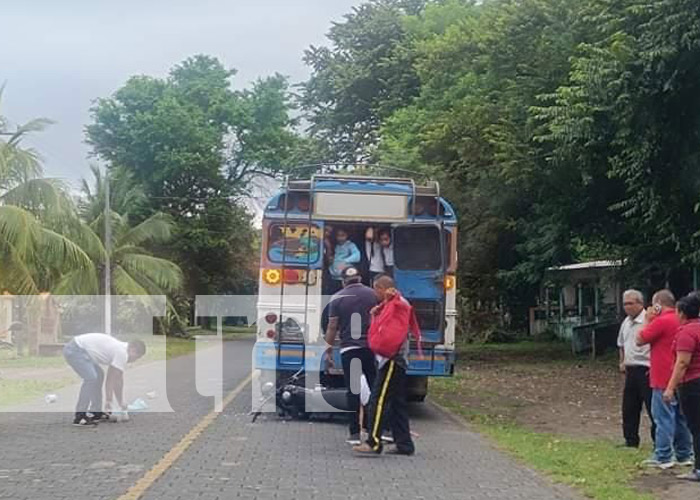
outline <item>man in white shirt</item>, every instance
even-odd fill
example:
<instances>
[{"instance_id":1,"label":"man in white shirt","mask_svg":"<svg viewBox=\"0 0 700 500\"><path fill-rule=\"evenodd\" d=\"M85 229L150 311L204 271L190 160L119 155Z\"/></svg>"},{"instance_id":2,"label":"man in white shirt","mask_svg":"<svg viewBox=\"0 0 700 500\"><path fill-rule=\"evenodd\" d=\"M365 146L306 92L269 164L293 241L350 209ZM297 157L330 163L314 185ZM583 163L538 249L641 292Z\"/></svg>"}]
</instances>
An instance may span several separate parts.
<instances>
[{"instance_id":1,"label":"man in white shirt","mask_svg":"<svg viewBox=\"0 0 700 500\"><path fill-rule=\"evenodd\" d=\"M101 333L89 333L76 336L64 347L63 354L67 362L83 380L79 395L73 424L79 426L94 425L107 414L103 412L102 399L102 388L105 378L102 366L108 366L105 385L106 399L105 411L111 409L112 397L116 398L119 408L125 411L126 407L123 398L123 376L127 363L135 361L143 356L146 350L145 344L139 340L128 342L122 342L109 335Z\"/></svg>"},{"instance_id":2,"label":"man in white shirt","mask_svg":"<svg viewBox=\"0 0 700 500\"><path fill-rule=\"evenodd\" d=\"M650 349L649 345L639 346L636 341L637 335L644 327L645 315L643 294L637 290L630 289L623 293L623 306L627 316L620 327L618 339L618 343L620 358L620 371L625 374L625 383L622 408L623 432L626 447L638 448L640 443L639 428L642 409L645 405L652 424L651 435L653 441L655 434L655 427L651 412L651 405L652 393L649 383Z\"/></svg>"}]
</instances>

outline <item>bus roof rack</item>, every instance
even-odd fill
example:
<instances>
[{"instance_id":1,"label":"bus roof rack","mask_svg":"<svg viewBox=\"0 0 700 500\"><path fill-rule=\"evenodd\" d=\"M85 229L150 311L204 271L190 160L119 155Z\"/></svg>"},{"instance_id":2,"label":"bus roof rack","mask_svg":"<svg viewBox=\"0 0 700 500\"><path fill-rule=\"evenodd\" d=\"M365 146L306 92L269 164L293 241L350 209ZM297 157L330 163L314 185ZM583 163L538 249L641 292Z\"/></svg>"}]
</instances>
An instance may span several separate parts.
<instances>
[{"instance_id":1,"label":"bus roof rack","mask_svg":"<svg viewBox=\"0 0 700 500\"><path fill-rule=\"evenodd\" d=\"M372 182L388 182L412 185L414 184L414 180L410 178L381 177L379 176L355 175L349 174L350 175L335 174L317 174L313 175L313 180L324 180L347 181Z\"/></svg>"},{"instance_id":2,"label":"bus roof rack","mask_svg":"<svg viewBox=\"0 0 700 500\"><path fill-rule=\"evenodd\" d=\"M354 175L322 174L313 175L311 179L295 180L287 179L287 190L292 191L310 191L315 184L320 180L324 180L344 182L373 182L402 184L411 187L417 196L423 196L440 197L440 191L439 183L435 181L429 181L423 185L417 185L413 179L407 178L381 177Z\"/></svg>"},{"instance_id":3,"label":"bus roof rack","mask_svg":"<svg viewBox=\"0 0 700 500\"><path fill-rule=\"evenodd\" d=\"M319 191L317 187L318 181L358 182L388 183L405 185L410 188L413 200L420 196L434 198L436 205L436 213L441 219L440 200L441 193L439 182L430 180L423 185L417 185L413 179L409 178L381 177L377 176L357 175L348 174L344 175L336 174L314 174L311 179L293 180L288 177L285 178L284 188L285 192L309 192L312 196ZM415 223L416 217L416 203L412 203L412 210L411 218Z\"/></svg>"}]
</instances>

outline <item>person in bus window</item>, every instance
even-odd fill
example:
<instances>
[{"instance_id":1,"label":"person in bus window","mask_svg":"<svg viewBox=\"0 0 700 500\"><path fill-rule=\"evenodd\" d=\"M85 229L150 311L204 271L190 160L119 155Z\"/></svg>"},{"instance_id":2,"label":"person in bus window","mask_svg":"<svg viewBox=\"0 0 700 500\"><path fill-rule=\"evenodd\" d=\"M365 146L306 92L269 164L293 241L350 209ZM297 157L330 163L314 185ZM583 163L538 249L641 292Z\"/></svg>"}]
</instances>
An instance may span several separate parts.
<instances>
[{"instance_id":1,"label":"person in bus window","mask_svg":"<svg viewBox=\"0 0 700 500\"><path fill-rule=\"evenodd\" d=\"M361 261L361 255L357 246L349 239L348 234L344 229L339 228L335 230L335 237L336 243L334 249L334 255L330 270L331 276L335 284L334 288L337 290L342 287L342 274L343 270Z\"/></svg>"},{"instance_id":2,"label":"person in bus window","mask_svg":"<svg viewBox=\"0 0 700 500\"><path fill-rule=\"evenodd\" d=\"M334 290L333 281L330 274L330 269L334 259L334 227L327 223L324 227L324 239L323 243L324 247L323 260L323 296L331 296L337 289Z\"/></svg>"},{"instance_id":3,"label":"person in bus window","mask_svg":"<svg viewBox=\"0 0 700 500\"><path fill-rule=\"evenodd\" d=\"M365 236L365 253L368 264L370 277L370 282L373 283L376 277L380 275L386 275L393 276L394 259L393 256L393 247L390 230L386 228L380 229L379 231L371 227L367 229Z\"/></svg>"}]
</instances>

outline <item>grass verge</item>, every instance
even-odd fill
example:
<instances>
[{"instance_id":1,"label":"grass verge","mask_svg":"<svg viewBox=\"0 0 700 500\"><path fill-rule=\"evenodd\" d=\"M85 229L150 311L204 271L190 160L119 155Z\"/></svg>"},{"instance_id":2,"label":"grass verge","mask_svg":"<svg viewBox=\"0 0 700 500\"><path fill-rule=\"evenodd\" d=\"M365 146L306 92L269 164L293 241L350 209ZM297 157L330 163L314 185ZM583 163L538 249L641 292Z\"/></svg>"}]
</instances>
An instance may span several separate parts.
<instances>
[{"instance_id":1,"label":"grass verge","mask_svg":"<svg viewBox=\"0 0 700 500\"><path fill-rule=\"evenodd\" d=\"M8 407L35 399L47 394L51 393L74 382L75 378L65 377L60 377L47 380L36 380L32 379L26 380L18 379L4 380L0 379L0 407Z\"/></svg>"},{"instance_id":2,"label":"grass verge","mask_svg":"<svg viewBox=\"0 0 700 500\"><path fill-rule=\"evenodd\" d=\"M77 380L68 366L62 356L44 357L29 356L23 357L16 357L15 353L10 351L0 351L0 407L9 407L35 399L69 385ZM138 363L145 363L180 357L194 352L197 343L192 339L188 339L169 337L165 338L161 337L147 342L147 352L145 358ZM3 370L7 372L21 372L23 375L3 379ZM65 368L65 377L63 373L62 368ZM236 333L231 334L242 335L240 332Z\"/></svg>"},{"instance_id":3,"label":"grass verge","mask_svg":"<svg viewBox=\"0 0 700 500\"><path fill-rule=\"evenodd\" d=\"M525 464L547 475L556 481L576 487L587 496L596 500L653 500L653 495L641 493L630 484L639 474L638 463L649 455L650 449L634 450L618 447L611 441L603 439L582 440L549 434L537 433L489 414L480 408L468 408L460 405L455 395L461 388L460 374L452 378L436 379L431 380L431 397L441 405L469 422L479 431L494 440L498 446Z\"/></svg>"}]
</instances>

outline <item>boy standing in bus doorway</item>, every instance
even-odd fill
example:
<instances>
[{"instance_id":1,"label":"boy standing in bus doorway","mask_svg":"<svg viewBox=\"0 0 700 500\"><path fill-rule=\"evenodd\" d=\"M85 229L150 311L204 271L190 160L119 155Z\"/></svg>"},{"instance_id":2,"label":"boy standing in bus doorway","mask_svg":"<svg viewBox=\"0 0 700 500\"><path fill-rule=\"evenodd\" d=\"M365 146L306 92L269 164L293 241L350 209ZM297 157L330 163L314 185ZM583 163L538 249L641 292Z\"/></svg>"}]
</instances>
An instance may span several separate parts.
<instances>
[{"instance_id":1,"label":"boy standing in bus doorway","mask_svg":"<svg viewBox=\"0 0 700 500\"><path fill-rule=\"evenodd\" d=\"M361 283L361 273L353 266L345 268L343 275L344 288L332 296L328 307L329 313L329 321L325 339L329 347L326 352L329 368L333 365L332 351L336 336L340 335L340 351L347 394L348 407L351 409L348 444L357 445L361 444L359 419L361 376L365 377L368 385L372 386L376 371L374 357L368 346L368 332L370 324L370 311L377 305L378 300L374 291Z\"/></svg>"},{"instance_id":2,"label":"boy standing in bus doorway","mask_svg":"<svg viewBox=\"0 0 700 500\"><path fill-rule=\"evenodd\" d=\"M370 283L372 284L377 276L382 275L386 275L393 276L394 259L393 252L393 247L390 230L387 228L383 228L377 231L375 228L369 227L365 234L365 255L369 265Z\"/></svg>"},{"instance_id":3,"label":"boy standing in bus doorway","mask_svg":"<svg viewBox=\"0 0 700 500\"><path fill-rule=\"evenodd\" d=\"M350 240L347 232L341 228L335 229L335 239L336 243L334 249L334 257L330 269L330 273L334 284L332 292L335 292L342 288L343 271L355 264L359 263L361 259L361 255L357 246Z\"/></svg>"},{"instance_id":4,"label":"boy standing in bus doorway","mask_svg":"<svg viewBox=\"0 0 700 500\"><path fill-rule=\"evenodd\" d=\"M354 452L363 455L381 454L383 449L381 434L387 416L396 447L387 453L409 456L415 454L415 447L411 435L407 410L406 389L406 371L408 366L409 340L408 332L412 329L419 339L417 321L413 312L412 318L405 326L405 339L395 354L390 358L374 354L379 368L372 387L369 406L369 435L366 442L352 448ZM402 297L396 289L394 280L387 275L377 277L373 286L380 304L372 310L373 322L382 310L390 300L400 300L410 307L406 299Z\"/></svg>"}]
</instances>

